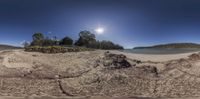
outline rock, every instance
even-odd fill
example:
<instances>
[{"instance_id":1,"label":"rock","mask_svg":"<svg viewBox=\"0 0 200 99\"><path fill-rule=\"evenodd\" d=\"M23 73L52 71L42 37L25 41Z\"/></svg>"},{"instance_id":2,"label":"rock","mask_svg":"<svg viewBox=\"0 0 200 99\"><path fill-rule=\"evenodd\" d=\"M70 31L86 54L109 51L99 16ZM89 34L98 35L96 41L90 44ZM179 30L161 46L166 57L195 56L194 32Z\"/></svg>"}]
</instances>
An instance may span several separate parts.
<instances>
[{"instance_id":1,"label":"rock","mask_svg":"<svg viewBox=\"0 0 200 99\"><path fill-rule=\"evenodd\" d=\"M189 60L186 59L184 59L183 58L178 60L178 63L181 67L190 68L192 67L192 64L189 62ZM193 59L193 60L195 60ZM191 59L190 59L191 60Z\"/></svg>"},{"instance_id":2,"label":"rock","mask_svg":"<svg viewBox=\"0 0 200 99\"><path fill-rule=\"evenodd\" d=\"M107 52L106 51L105 56L103 63L104 66L110 69L117 69L131 67L131 64L126 60L126 56L122 54L114 54Z\"/></svg>"},{"instance_id":3,"label":"rock","mask_svg":"<svg viewBox=\"0 0 200 99\"><path fill-rule=\"evenodd\" d=\"M135 60L137 64L141 64L143 62L140 60Z\"/></svg>"},{"instance_id":4,"label":"rock","mask_svg":"<svg viewBox=\"0 0 200 99\"><path fill-rule=\"evenodd\" d=\"M39 56L34 54L31 56L35 57Z\"/></svg>"},{"instance_id":5,"label":"rock","mask_svg":"<svg viewBox=\"0 0 200 99\"><path fill-rule=\"evenodd\" d=\"M158 75L158 71L156 67L154 66L143 66L139 67L143 72L148 73L152 73L156 75Z\"/></svg>"},{"instance_id":6,"label":"rock","mask_svg":"<svg viewBox=\"0 0 200 99\"><path fill-rule=\"evenodd\" d=\"M142 61L134 59L128 59L127 61L132 65L135 65L143 63L142 62Z\"/></svg>"},{"instance_id":7,"label":"rock","mask_svg":"<svg viewBox=\"0 0 200 99\"><path fill-rule=\"evenodd\" d=\"M189 56L189 60L196 61L196 60L200 60L200 55L195 53L196 54L193 54Z\"/></svg>"},{"instance_id":8,"label":"rock","mask_svg":"<svg viewBox=\"0 0 200 99\"><path fill-rule=\"evenodd\" d=\"M61 75L55 75L55 79L60 79Z\"/></svg>"}]
</instances>

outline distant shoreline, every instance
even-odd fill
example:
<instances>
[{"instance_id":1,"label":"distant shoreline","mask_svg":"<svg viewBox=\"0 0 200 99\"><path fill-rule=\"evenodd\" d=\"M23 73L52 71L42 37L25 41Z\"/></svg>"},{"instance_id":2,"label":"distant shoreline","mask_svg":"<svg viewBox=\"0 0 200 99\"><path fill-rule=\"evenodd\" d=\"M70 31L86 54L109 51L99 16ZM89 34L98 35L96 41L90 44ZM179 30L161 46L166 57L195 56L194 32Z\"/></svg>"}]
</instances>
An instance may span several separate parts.
<instances>
[{"instance_id":1,"label":"distant shoreline","mask_svg":"<svg viewBox=\"0 0 200 99\"><path fill-rule=\"evenodd\" d=\"M22 49L22 47L18 47L9 45L0 44L0 50L9 50L18 49Z\"/></svg>"},{"instance_id":2,"label":"distant shoreline","mask_svg":"<svg viewBox=\"0 0 200 99\"><path fill-rule=\"evenodd\" d=\"M167 44L162 44L150 46L147 46L135 47L132 49L145 49L158 48L200 48L200 44L194 43L169 43Z\"/></svg>"},{"instance_id":3,"label":"distant shoreline","mask_svg":"<svg viewBox=\"0 0 200 99\"><path fill-rule=\"evenodd\" d=\"M200 51L200 48L144 48L140 49L128 49L122 50L120 51L129 53L140 54L151 54L149 55L154 54L158 55L173 54L181 54L185 53L198 52Z\"/></svg>"}]
</instances>

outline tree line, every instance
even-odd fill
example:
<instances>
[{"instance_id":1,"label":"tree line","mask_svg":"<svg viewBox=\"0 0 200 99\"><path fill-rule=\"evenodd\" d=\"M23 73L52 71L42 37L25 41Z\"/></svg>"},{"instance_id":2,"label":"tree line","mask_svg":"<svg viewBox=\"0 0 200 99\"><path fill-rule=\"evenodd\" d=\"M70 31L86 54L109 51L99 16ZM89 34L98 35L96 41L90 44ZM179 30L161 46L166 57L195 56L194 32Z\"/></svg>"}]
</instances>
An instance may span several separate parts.
<instances>
[{"instance_id":1,"label":"tree line","mask_svg":"<svg viewBox=\"0 0 200 99\"><path fill-rule=\"evenodd\" d=\"M42 33L34 33L32 36L32 42L29 43L31 44L25 43L24 46L78 46L90 48L99 49L122 49L124 48L120 45L114 43L110 41L103 40L103 41L96 40L96 38L95 34L91 33L90 31L84 30L79 33L79 39L74 42L75 41L71 38L67 36L61 39L57 39L57 37L50 38L49 36L44 36L44 34Z\"/></svg>"}]
</instances>

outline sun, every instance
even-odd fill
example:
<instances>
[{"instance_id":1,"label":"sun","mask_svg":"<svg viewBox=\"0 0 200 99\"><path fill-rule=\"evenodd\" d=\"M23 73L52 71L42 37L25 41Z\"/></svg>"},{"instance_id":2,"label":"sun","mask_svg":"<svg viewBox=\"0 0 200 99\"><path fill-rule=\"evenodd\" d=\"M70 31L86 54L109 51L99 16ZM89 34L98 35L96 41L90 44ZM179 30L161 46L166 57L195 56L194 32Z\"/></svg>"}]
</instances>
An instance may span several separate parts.
<instances>
[{"instance_id":1,"label":"sun","mask_svg":"<svg viewBox=\"0 0 200 99\"><path fill-rule=\"evenodd\" d=\"M99 26L96 30L95 28L95 32L98 34L103 34L104 32L104 28L100 27Z\"/></svg>"}]
</instances>

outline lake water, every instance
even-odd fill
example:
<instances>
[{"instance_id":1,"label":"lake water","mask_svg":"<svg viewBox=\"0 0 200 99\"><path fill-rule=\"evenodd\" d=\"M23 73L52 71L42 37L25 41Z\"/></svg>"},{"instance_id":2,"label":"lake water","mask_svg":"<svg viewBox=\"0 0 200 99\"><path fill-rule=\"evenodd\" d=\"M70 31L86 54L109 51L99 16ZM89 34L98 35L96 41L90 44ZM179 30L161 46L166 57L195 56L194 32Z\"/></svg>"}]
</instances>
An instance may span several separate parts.
<instances>
[{"instance_id":1,"label":"lake water","mask_svg":"<svg viewBox=\"0 0 200 99\"><path fill-rule=\"evenodd\" d=\"M143 48L145 49L126 49L121 51L126 52L132 53L145 54L176 54L185 53L192 52L196 52L200 51L200 49L198 48L178 48L174 49L176 48L171 49L167 48L145 48L147 49Z\"/></svg>"}]
</instances>

